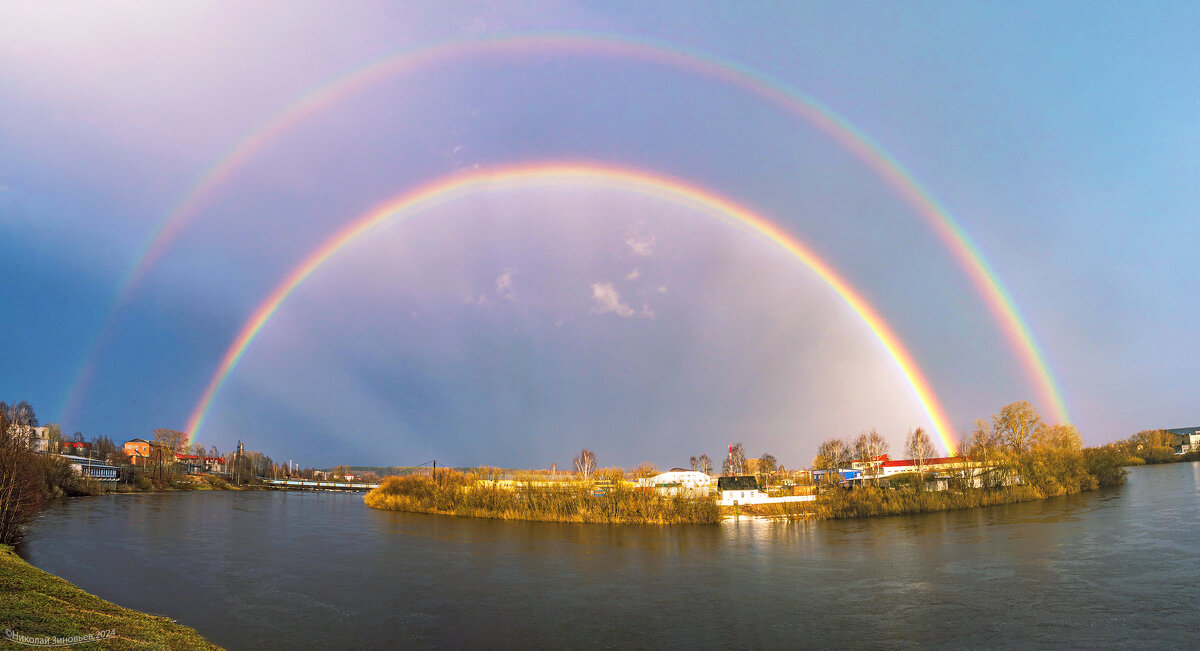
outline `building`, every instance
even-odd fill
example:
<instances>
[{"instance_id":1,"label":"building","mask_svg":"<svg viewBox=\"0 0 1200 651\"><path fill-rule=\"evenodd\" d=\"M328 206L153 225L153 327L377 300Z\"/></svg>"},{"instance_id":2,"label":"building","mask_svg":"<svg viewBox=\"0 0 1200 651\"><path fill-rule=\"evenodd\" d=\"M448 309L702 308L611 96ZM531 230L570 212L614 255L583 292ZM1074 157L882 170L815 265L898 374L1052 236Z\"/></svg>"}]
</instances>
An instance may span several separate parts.
<instances>
[{"instance_id":1,"label":"building","mask_svg":"<svg viewBox=\"0 0 1200 651\"><path fill-rule=\"evenodd\" d=\"M1187 427L1183 428L1166 429L1166 432L1174 437L1173 446L1177 454L1182 454L1198 450L1200 450L1200 427Z\"/></svg>"},{"instance_id":2,"label":"building","mask_svg":"<svg viewBox=\"0 0 1200 651\"><path fill-rule=\"evenodd\" d=\"M678 468L673 469L650 478L642 478L638 480L638 486L642 488L653 488L661 494L669 496L706 497L712 490L713 478L705 473Z\"/></svg>"},{"instance_id":3,"label":"building","mask_svg":"<svg viewBox=\"0 0 1200 651\"><path fill-rule=\"evenodd\" d=\"M861 469L818 469L812 471L813 483L820 483L825 480L827 475L831 473L836 475L840 475L839 483L846 482L853 482L861 479L863 474Z\"/></svg>"},{"instance_id":4,"label":"building","mask_svg":"<svg viewBox=\"0 0 1200 651\"><path fill-rule=\"evenodd\" d=\"M139 438L135 438L124 443L123 447L125 454L129 456L131 464L146 466L151 460L152 452L155 448L159 448L162 446L157 442Z\"/></svg>"},{"instance_id":5,"label":"building","mask_svg":"<svg viewBox=\"0 0 1200 651\"><path fill-rule=\"evenodd\" d=\"M718 477L717 486L720 502L728 502L732 505L756 503L766 496L759 489L756 477L752 476L734 476L732 477Z\"/></svg>"},{"instance_id":6,"label":"building","mask_svg":"<svg viewBox=\"0 0 1200 651\"><path fill-rule=\"evenodd\" d=\"M115 466L85 457L63 454L58 456L68 461L73 469L82 476L105 483L116 483L119 478L119 469Z\"/></svg>"},{"instance_id":7,"label":"building","mask_svg":"<svg viewBox=\"0 0 1200 651\"><path fill-rule=\"evenodd\" d=\"M173 454L174 461L182 466L185 473L213 472L220 473L225 472L225 459L222 457L216 457L182 454Z\"/></svg>"},{"instance_id":8,"label":"building","mask_svg":"<svg viewBox=\"0 0 1200 651\"><path fill-rule=\"evenodd\" d=\"M79 441L60 441L59 447L62 452L66 454L73 454L81 456L89 456L93 448L93 444L89 442Z\"/></svg>"},{"instance_id":9,"label":"building","mask_svg":"<svg viewBox=\"0 0 1200 651\"><path fill-rule=\"evenodd\" d=\"M9 435L18 435L26 437L30 449L36 452L47 452L49 447L49 440L47 427L23 426L14 424L9 426L8 431Z\"/></svg>"},{"instance_id":10,"label":"building","mask_svg":"<svg viewBox=\"0 0 1200 651\"><path fill-rule=\"evenodd\" d=\"M882 462L878 467L880 471L877 476L884 477L905 473L922 471L943 474L948 472L963 470L969 466L969 458L958 456L960 457L944 457L927 459L919 466L917 461L910 459L888 459Z\"/></svg>"}]
</instances>

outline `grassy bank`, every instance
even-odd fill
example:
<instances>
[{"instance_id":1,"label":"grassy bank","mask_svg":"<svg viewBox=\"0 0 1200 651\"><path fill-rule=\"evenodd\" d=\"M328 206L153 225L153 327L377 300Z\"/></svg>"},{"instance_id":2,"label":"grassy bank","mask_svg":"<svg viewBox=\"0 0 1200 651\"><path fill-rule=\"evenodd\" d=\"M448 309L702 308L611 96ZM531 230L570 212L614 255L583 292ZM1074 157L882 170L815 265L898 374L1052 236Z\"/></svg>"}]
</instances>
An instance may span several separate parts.
<instances>
[{"instance_id":1,"label":"grassy bank","mask_svg":"<svg viewBox=\"0 0 1200 651\"><path fill-rule=\"evenodd\" d=\"M664 497L652 492L614 485L600 495L586 483L564 482L564 486L545 486L519 482L511 488L480 482L473 473L443 472L436 479L425 476L390 477L364 497L366 504L373 508L388 510L500 519L592 523L711 524L719 521L720 513L714 500Z\"/></svg>"},{"instance_id":2,"label":"grassy bank","mask_svg":"<svg viewBox=\"0 0 1200 651\"><path fill-rule=\"evenodd\" d=\"M174 649L219 649L190 628L173 623L167 618L154 616L120 607L88 593L66 581L29 565L8 546L0 545L0 627L31 638L49 637L68 638L93 634L103 631L114 631L113 635L88 644L88 648L119 649L169 648Z\"/></svg>"}]
</instances>

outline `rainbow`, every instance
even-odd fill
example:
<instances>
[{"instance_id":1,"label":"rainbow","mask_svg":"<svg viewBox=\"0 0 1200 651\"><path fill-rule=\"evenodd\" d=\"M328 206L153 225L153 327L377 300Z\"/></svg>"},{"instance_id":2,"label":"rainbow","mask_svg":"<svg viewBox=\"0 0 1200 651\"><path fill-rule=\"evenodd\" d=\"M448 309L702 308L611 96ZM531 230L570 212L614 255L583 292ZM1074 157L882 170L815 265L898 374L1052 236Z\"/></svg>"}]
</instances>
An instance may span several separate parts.
<instances>
[{"instance_id":1,"label":"rainbow","mask_svg":"<svg viewBox=\"0 0 1200 651\"><path fill-rule=\"evenodd\" d=\"M281 111L260 122L215 162L191 187L164 218L133 261L118 288L114 305L67 397L64 418L74 413L109 332L113 330L115 317L148 272L221 185L276 137L342 98L384 78L455 59L513 54L601 56L650 62L718 80L762 98L805 120L850 151L898 193L929 225L966 272L1017 355L1042 404L1049 406L1056 421L1070 422L1066 406L1046 359L1013 299L980 251L949 212L889 153L863 131L821 103L779 79L728 59L668 42L606 34L578 32L547 32L511 34L414 47L364 64L340 74L306 91Z\"/></svg>"},{"instance_id":2,"label":"rainbow","mask_svg":"<svg viewBox=\"0 0 1200 651\"><path fill-rule=\"evenodd\" d=\"M638 170L582 163L544 163L451 175L392 198L350 222L317 247L285 277L255 309L227 350L190 416L186 429L190 444L200 430L219 390L257 336L291 294L337 253L383 223L398 217L407 218L471 194L490 190L561 185L579 186L588 185L628 191L665 200L706 213L774 243L812 270L861 318L889 354L924 410L947 453L955 449L955 442L944 411L920 369L886 322L852 286L809 248L783 229L759 215L705 189L673 179Z\"/></svg>"}]
</instances>

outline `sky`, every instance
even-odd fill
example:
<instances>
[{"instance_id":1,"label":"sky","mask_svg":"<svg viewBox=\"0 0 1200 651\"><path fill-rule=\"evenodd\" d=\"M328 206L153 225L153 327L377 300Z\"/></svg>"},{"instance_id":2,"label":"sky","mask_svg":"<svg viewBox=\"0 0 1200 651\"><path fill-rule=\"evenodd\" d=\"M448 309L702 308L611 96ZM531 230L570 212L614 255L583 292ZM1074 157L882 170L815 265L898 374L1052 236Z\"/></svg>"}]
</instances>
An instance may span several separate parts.
<instances>
[{"instance_id":1,"label":"sky","mask_svg":"<svg viewBox=\"0 0 1200 651\"><path fill-rule=\"evenodd\" d=\"M1193 3L814 3L585 2L337 3L0 2L0 401L31 401L43 423L119 440L195 425L194 440L226 451L237 444L307 466L444 464L566 468L581 447L595 450L600 465L681 465L702 452L718 460L733 441L793 468L809 464L820 441L877 428L896 455L915 426L956 438L1009 402L1028 399L1049 422L1070 421L1089 445L1200 421L1200 255L1200 9ZM374 214L380 219L361 235L331 248L337 234ZM413 204L412 192L471 182ZM520 171L569 166L576 172L556 176ZM293 272L323 254L298 283Z\"/></svg>"}]
</instances>

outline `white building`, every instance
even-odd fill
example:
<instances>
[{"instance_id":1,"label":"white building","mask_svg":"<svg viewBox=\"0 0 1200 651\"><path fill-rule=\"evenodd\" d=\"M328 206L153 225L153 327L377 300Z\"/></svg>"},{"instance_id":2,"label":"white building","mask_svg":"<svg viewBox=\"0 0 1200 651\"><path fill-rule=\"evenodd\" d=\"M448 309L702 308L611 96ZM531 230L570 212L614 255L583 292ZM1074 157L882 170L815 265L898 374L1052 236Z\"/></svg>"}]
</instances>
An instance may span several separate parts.
<instances>
[{"instance_id":1,"label":"white building","mask_svg":"<svg viewBox=\"0 0 1200 651\"><path fill-rule=\"evenodd\" d=\"M677 468L670 471L662 473L651 478L643 478L638 481L639 487L651 487L661 494L669 496L681 495L691 497L705 497L713 490L713 478L705 473Z\"/></svg>"}]
</instances>

